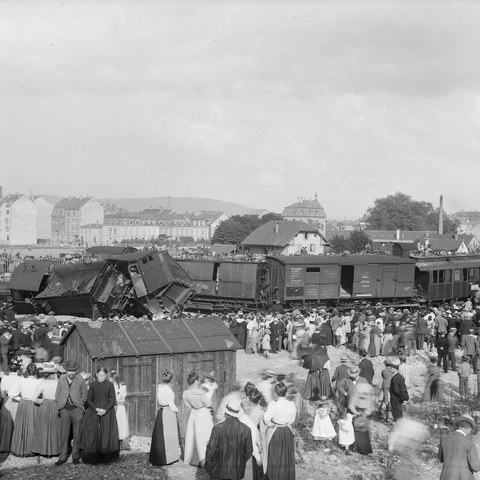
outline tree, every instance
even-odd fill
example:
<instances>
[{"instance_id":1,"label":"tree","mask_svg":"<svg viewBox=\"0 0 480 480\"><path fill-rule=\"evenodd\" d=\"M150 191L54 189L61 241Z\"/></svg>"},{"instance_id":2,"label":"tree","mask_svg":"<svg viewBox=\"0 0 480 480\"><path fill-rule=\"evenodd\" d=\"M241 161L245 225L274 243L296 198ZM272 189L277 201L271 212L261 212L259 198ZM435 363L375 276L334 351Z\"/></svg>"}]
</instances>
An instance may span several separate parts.
<instances>
[{"instance_id":1,"label":"tree","mask_svg":"<svg viewBox=\"0 0 480 480\"><path fill-rule=\"evenodd\" d=\"M329 242L332 248L335 253L342 253L346 252L353 253L361 253L365 251L367 246L371 241L369 237L364 231L360 230L355 230L350 233L348 237L345 237L341 235L335 235Z\"/></svg>"},{"instance_id":2,"label":"tree","mask_svg":"<svg viewBox=\"0 0 480 480\"><path fill-rule=\"evenodd\" d=\"M373 206L367 210L367 217L366 219L369 229L390 230L401 229L399 230L413 231L420 230L424 231L429 230L434 231L438 230L438 217L439 209L434 209L432 204L427 202L411 200L411 196L398 192L394 195L390 195L384 198L376 199ZM449 219L444 213L443 219L444 233L456 233L456 224Z\"/></svg>"},{"instance_id":3,"label":"tree","mask_svg":"<svg viewBox=\"0 0 480 480\"><path fill-rule=\"evenodd\" d=\"M278 220L282 219L281 215L274 213L267 213L261 217L254 215L235 215L220 223L211 239L211 244L233 244L237 245L253 231L260 226L273 219Z\"/></svg>"}]
</instances>

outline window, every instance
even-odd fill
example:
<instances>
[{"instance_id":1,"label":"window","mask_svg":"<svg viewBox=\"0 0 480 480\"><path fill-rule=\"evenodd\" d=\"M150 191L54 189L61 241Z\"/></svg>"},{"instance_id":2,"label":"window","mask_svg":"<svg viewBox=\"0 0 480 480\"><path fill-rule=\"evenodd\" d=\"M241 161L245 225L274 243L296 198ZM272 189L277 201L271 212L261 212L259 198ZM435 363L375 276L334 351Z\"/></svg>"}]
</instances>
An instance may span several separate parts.
<instances>
[{"instance_id":1,"label":"window","mask_svg":"<svg viewBox=\"0 0 480 480\"><path fill-rule=\"evenodd\" d=\"M468 275L469 280L473 280L475 276L475 268L469 268Z\"/></svg>"},{"instance_id":2,"label":"window","mask_svg":"<svg viewBox=\"0 0 480 480\"><path fill-rule=\"evenodd\" d=\"M466 268L462 269L463 273L463 281L467 281L468 279L468 270L469 269Z\"/></svg>"},{"instance_id":3,"label":"window","mask_svg":"<svg viewBox=\"0 0 480 480\"><path fill-rule=\"evenodd\" d=\"M476 270L476 279L479 280L480 278L480 267L477 267Z\"/></svg>"},{"instance_id":4,"label":"window","mask_svg":"<svg viewBox=\"0 0 480 480\"><path fill-rule=\"evenodd\" d=\"M310 252L315 252L316 250L316 245L314 244L310 244Z\"/></svg>"},{"instance_id":5,"label":"window","mask_svg":"<svg viewBox=\"0 0 480 480\"><path fill-rule=\"evenodd\" d=\"M433 284L437 284L438 282L438 271L433 271L432 274L433 274L433 278L432 282Z\"/></svg>"},{"instance_id":6,"label":"window","mask_svg":"<svg viewBox=\"0 0 480 480\"><path fill-rule=\"evenodd\" d=\"M445 283L445 270L441 270L437 273L439 273L439 283Z\"/></svg>"},{"instance_id":7,"label":"window","mask_svg":"<svg viewBox=\"0 0 480 480\"><path fill-rule=\"evenodd\" d=\"M446 273L446 283L451 283L452 281L452 270L447 270Z\"/></svg>"}]
</instances>

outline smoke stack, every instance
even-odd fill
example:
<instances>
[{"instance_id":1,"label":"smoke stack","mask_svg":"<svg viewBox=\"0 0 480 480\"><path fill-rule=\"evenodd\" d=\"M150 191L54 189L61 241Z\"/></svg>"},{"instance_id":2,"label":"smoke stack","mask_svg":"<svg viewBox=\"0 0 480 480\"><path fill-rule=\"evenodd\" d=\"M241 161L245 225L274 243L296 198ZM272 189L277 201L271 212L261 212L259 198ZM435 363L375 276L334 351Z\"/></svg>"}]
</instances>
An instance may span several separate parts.
<instances>
[{"instance_id":1,"label":"smoke stack","mask_svg":"<svg viewBox=\"0 0 480 480\"><path fill-rule=\"evenodd\" d=\"M443 195L441 195L440 198L439 215L438 232L439 234L443 234Z\"/></svg>"}]
</instances>

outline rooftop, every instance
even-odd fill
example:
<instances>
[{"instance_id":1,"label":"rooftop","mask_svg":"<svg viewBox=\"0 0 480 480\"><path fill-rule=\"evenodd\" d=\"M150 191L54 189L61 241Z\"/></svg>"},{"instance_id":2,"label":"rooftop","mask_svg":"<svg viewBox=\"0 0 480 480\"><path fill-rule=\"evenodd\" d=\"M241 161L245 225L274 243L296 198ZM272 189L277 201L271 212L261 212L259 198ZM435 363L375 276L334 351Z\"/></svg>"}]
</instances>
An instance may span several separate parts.
<instances>
[{"instance_id":1,"label":"rooftop","mask_svg":"<svg viewBox=\"0 0 480 480\"><path fill-rule=\"evenodd\" d=\"M92 197L85 197L79 198L75 197L72 197L68 198L64 198L58 202L55 206L55 208L62 208L68 210L77 210L79 209L92 199Z\"/></svg>"}]
</instances>

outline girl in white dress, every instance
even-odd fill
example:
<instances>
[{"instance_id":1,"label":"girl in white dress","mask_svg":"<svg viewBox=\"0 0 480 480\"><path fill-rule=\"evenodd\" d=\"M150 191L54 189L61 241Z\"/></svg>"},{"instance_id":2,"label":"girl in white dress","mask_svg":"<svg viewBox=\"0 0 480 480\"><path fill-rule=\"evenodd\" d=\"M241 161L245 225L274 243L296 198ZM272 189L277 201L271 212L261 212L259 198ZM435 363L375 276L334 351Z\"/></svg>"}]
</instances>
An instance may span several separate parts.
<instances>
[{"instance_id":1,"label":"girl in white dress","mask_svg":"<svg viewBox=\"0 0 480 480\"><path fill-rule=\"evenodd\" d=\"M353 426L353 419L352 415L345 410L344 416L337 422L339 426L338 441L339 445L345 449L346 455L351 455L350 446L355 442L355 438Z\"/></svg>"},{"instance_id":2,"label":"girl in white dress","mask_svg":"<svg viewBox=\"0 0 480 480\"><path fill-rule=\"evenodd\" d=\"M337 436L330 417L331 407L331 401L325 396L321 396L318 402L319 407L316 412L312 431L312 435L315 440L325 441L325 447L324 452L328 454L331 450L329 446L332 439Z\"/></svg>"}]
</instances>

